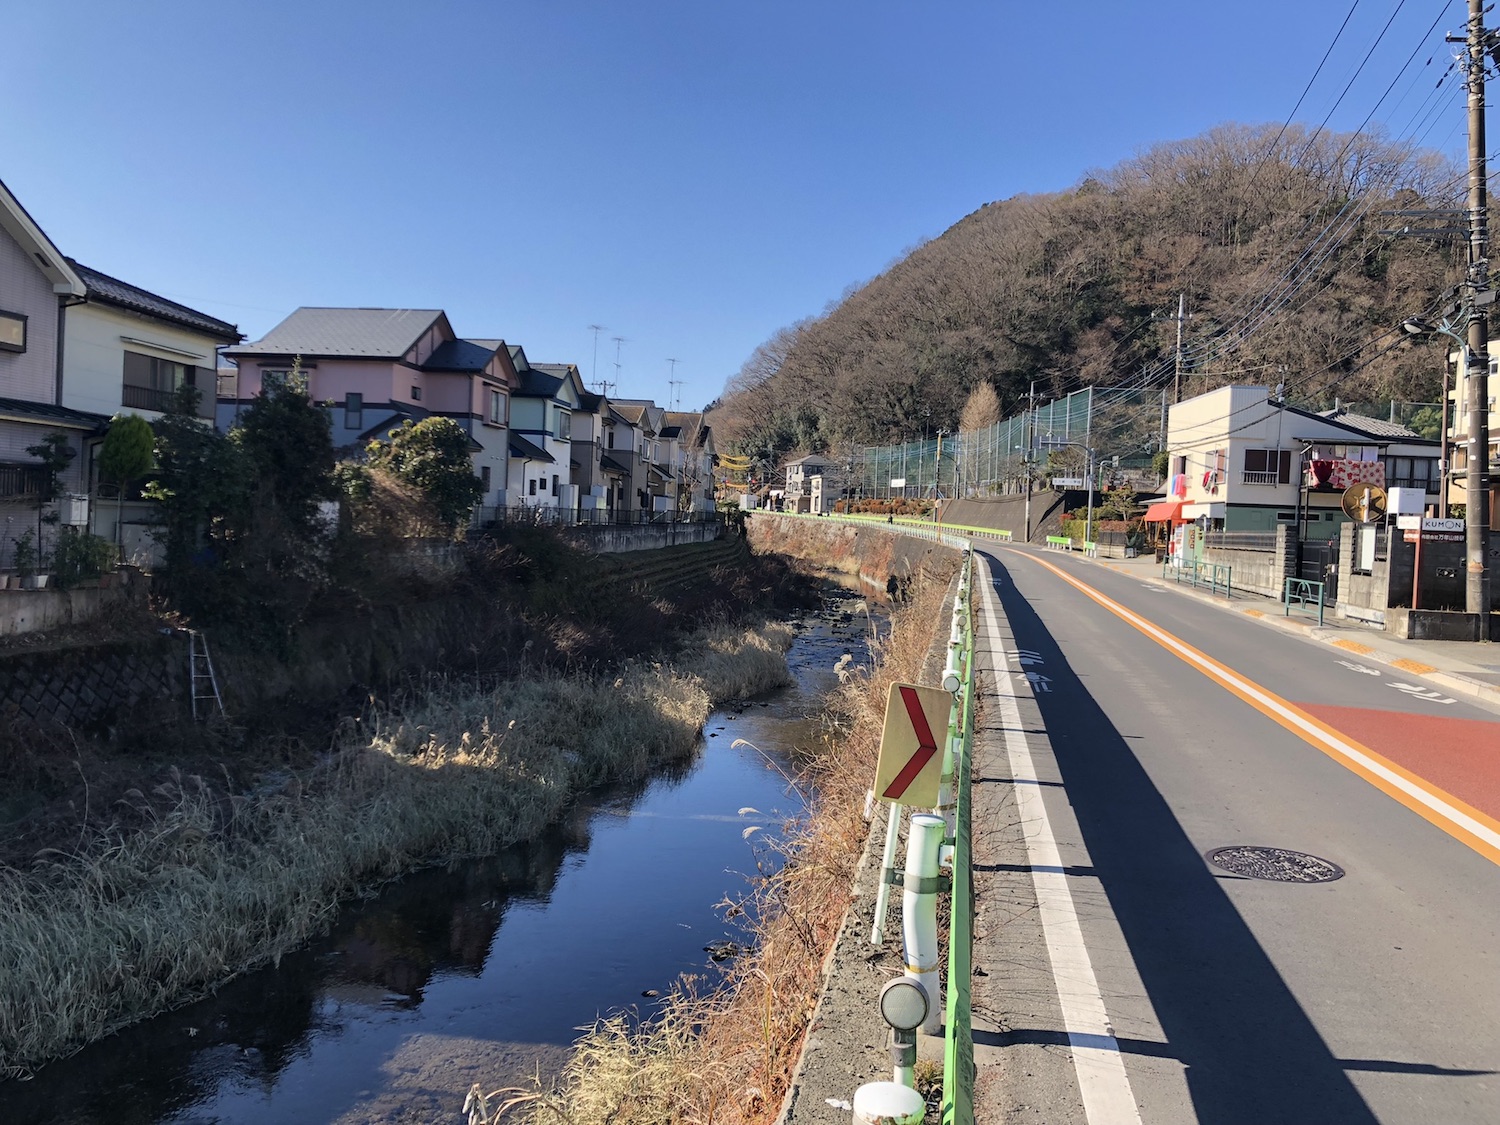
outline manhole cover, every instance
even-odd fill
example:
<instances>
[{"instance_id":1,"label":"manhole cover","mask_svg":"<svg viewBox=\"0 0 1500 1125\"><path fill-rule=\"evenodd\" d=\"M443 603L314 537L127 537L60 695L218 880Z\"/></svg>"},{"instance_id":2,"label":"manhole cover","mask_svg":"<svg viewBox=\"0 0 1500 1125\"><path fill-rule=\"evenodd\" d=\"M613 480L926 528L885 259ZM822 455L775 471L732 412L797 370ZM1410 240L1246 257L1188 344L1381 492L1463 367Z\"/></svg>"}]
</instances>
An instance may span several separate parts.
<instances>
[{"instance_id":1,"label":"manhole cover","mask_svg":"<svg viewBox=\"0 0 1500 1125\"><path fill-rule=\"evenodd\" d=\"M1345 874L1344 870L1332 862L1307 854L1276 847L1238 845L1219 848L1208 852L1205 857L1210 863L1234 874L1261 880L1301 883L1313 883L1335 881Z\"/></svg>"}]
</instances>

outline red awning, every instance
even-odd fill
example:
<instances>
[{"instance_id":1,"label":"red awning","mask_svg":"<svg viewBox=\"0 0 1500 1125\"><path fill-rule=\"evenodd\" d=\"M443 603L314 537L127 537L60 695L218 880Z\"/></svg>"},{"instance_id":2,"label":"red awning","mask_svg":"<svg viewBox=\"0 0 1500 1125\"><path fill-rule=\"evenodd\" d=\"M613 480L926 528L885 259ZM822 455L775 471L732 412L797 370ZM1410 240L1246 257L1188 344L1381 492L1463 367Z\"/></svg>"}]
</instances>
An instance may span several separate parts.
<instances>
[{"instance_id":1,"label":"red awning","mask_svg":"<svg viewBox=\"0 0 1500 1125\"><path fill-rule=\"evenodd\" d=\"M1181 514L1181 509L1184 503L1182 499L1174 499L1153 504L1149 506L1143 520L1149 522L1165 522L1169 521L1174 523L1187 522Z\"/></svg>"}]
</instances>

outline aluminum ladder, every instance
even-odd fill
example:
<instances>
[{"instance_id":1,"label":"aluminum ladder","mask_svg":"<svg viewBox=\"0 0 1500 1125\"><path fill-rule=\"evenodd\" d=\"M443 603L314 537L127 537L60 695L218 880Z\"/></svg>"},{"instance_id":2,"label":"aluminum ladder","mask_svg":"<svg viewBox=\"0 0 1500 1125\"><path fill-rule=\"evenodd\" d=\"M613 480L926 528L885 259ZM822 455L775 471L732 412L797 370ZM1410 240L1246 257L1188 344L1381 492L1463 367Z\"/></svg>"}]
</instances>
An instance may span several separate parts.
<instances>
[{"instance_id":1,"label":"aluminum ladder","mask_svg":"<svg viewBox=\"0 0 1500 1125\"><path fill-rule=\"evenodd\" d=\"M189 638L189 663L191 703L193 718L199 721L216 709L221 716L225 713L206 638L198 630L187 630Z\"/></svg>"}]
</instances>

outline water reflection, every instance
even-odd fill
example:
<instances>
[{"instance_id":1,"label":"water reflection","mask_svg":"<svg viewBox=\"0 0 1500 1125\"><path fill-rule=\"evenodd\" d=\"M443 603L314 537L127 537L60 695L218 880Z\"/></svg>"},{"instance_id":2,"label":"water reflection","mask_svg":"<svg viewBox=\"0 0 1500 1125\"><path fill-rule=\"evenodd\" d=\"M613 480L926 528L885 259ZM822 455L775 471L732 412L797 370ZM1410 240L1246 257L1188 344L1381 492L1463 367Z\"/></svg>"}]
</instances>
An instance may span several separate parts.
<instances>
[{"instance_id":1,"label":"water reflection","mask_svg":"<svg viewBox=\"0 0 1500 1125\"><path fill-rule=\"evenodd\" d=\"M725 896L742 892L756 857L741 833L752 822L772 834L784 818L800 812L800 800L784 782L785 750L812 735L807 719L843 651L863 660L866 624L853 599L839 599L831 612L802 622L790 660L799 685L786 693L711 715L699 755L631 789L595 793L542 839L496 856L416 873L344 911L327 937L222 987L214 996L137 1025L45 1069L32 1082L0 1084L0 1120L15 1125L110 1125L429 1120L456 1118L463 1092L473 1080L491 1086L557 1067L580 1028L602 1011L649 1004L642 993L666 990L680 973L717 973L704 946L745 937L714 908Z\"/></svg>"}]
</instances>

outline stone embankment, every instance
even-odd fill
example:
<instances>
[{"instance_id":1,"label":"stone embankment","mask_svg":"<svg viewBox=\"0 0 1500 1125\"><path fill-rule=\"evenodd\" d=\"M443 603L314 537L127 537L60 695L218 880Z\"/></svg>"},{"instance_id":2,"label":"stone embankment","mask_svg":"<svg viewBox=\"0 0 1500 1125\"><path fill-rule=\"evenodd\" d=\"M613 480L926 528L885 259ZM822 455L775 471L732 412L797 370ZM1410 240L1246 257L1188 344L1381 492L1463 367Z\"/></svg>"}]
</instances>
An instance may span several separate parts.
<instances>
[{"instance_id":1,"label":"stone embankment","mask_svg":"<svg viewBox=\"0 0 1500 1125\"><path fill-rule=\"evenodd\" d=\"M823 571L856 579L864 590L887 594L892 576L902 590L924 569L951 571L951 563L944 563L941 568L932 565L937 558L952 559L952 549L932 541L902 534L879 523L855 526L838 521L779 516L771 512L756 512L748 521L748 539L756 553L777 553L792 556Z\"/></svg>"}]
</instances>

